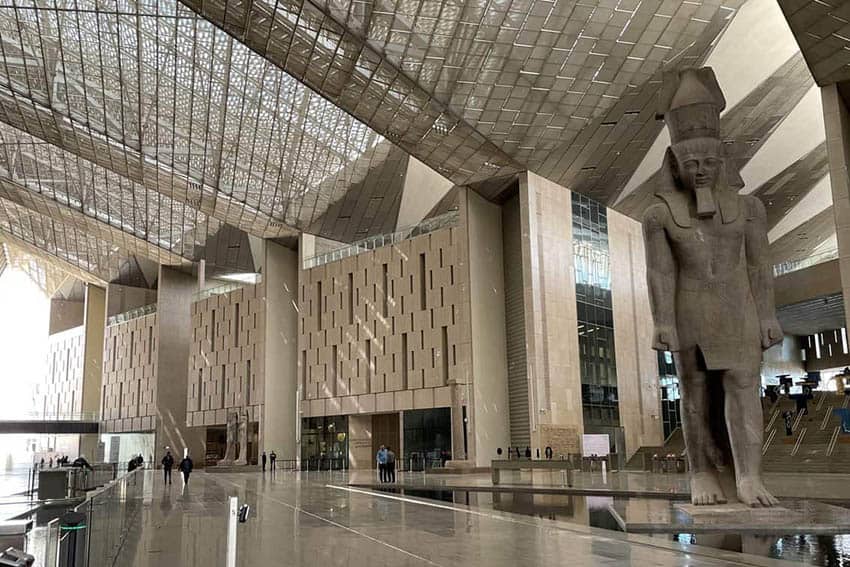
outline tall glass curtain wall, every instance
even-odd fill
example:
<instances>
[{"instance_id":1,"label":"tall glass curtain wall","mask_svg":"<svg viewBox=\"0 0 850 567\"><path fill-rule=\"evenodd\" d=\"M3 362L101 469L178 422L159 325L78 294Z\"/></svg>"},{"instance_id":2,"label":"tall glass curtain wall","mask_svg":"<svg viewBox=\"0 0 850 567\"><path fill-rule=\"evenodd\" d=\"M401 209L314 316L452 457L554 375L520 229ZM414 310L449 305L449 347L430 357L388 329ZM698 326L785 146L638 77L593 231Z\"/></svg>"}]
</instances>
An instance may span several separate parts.
<instances>
[{"instance_id":1,"label":"tall glass curtain wall","mask_svg":"<svg viewBox=\"0 0 850 567\"><path fill-rule=\"evenodd\" d=\"M662 420L665 439L677 428L681 426L681 412L680 403L679 382L674 361L671 352L657 352L659 373L659 382L661 387L662 409Z\"/></svg>"},{"instance_id":2,"label":"tall glass curtain wall","mask_svg":"<svg viewBox=\"0 0 850 567\"><path fill-rule=\"evenodd\" d=\"M574 191L572 195L572 218L578 318L578 329L584 425L586 429L620 427L614 339L607 215L606 207Z\"/></svg>"}]
</instances>

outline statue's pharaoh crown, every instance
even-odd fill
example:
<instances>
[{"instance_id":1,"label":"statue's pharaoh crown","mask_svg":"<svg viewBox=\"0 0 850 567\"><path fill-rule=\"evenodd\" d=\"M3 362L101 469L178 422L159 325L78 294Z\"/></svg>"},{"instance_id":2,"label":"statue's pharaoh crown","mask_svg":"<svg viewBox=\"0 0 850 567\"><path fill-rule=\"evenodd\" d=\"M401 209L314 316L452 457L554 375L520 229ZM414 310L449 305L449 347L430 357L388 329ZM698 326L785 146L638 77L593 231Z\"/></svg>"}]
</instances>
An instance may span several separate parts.
<instances>
[{"instance_id":1,"label":"statue's pharaoh crown","mask_svg":"<svg viewBox=\"0 0 850 567\"><path fill-rule=\"evenodd\" d=\"M725 107L726 102L712 68L690 68L665 74L661 94L658 117L664 119L669 129L672 144L696 138L712 138L719 139L720 123L720 113Z\"/></svg>"}]
</instances>

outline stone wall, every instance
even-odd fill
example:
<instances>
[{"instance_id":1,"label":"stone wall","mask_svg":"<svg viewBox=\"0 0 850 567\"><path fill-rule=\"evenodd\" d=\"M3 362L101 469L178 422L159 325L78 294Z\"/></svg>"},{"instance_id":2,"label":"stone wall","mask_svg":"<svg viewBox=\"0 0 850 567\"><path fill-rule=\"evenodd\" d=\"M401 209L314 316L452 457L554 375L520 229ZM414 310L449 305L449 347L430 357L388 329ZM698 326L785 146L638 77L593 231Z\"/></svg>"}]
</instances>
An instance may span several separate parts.
<instances>
[{"instance_id":1,"label":"stone wall","mask_svg":"<svg viewBox=\"0 0 850 567\"><path fill-rule=\"evenodd\" d=\"M158 335L158 314L150 314L126 322L108 326L105 333L103 367L103 383L101 421L104 432L150 431L156 427L157 419L156 399Z\"/></svg>"},{"instance_id":2,"label":"stone wall","mask_svg":"<svg viewBox=\"0 0 850 567\"><path fill-rule=\"evenodd\" d=\"M187 425L226 425L228 410L246 408L251 421L261 421L264 396L265 299L264 284L249 285L231 292L212 296L192 304L192 340L190 353L187 398Z\"/></svg>"},{"instance_id":3,"label":"stone wall","mask_svg":"<svg viewBox=\"0 0 850 567\"><path fill-rule=\"evenodd\" d=\"M47 416L71 416L81 411L82 398L81 394L83 378L84 338L84 326L78 326L67 330L50 335L48 339L48 349L47 372L42 407L37 409Z\"/></svg>"},{"instance_id":4,"label":"stone wall","mask_svg":"<svg viewBox=\"0 0 850 567\"><path fill-rule=\"evenodd\" d=\"M453 227L420 236L389 246L303 271L299 286L299 376L303 417L382 412L452 406L451 384L467 384L471 374L470 326L466 235L461 228Z\"/></svg>"}]
</instances>

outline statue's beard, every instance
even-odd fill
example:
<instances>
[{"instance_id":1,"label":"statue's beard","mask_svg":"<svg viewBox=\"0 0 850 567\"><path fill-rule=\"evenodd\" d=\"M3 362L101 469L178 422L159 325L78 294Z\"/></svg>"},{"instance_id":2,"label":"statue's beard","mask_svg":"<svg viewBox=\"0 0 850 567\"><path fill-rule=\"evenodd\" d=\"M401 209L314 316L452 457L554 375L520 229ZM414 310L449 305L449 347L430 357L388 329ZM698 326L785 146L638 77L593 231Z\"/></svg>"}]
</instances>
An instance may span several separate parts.
<instances>
[{"instance_id":1,"label":"statue's beard","mask_svg":"<svg viewBox=\"0 0 850 567\"><path fill-rule=\"evenodd\" d=\"M697 212L697 216L700 218L705 218L712 217L716 212L716 206L711 184L702 186L696 186L694 189L694 193L696 198Z\"/></svg>"}]
</instances>

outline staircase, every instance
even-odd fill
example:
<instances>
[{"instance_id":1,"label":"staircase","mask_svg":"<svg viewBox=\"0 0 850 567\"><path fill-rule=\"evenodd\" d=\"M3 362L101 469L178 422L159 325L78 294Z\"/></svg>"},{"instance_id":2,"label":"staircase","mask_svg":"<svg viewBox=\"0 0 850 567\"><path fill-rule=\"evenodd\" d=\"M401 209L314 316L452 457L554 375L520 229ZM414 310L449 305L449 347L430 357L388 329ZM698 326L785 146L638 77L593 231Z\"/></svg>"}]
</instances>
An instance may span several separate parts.
<instances>
[{"instance_id":1,"label":"staircase","mask_svg":"<svg viewBox=\"0 0 850 567\"><path fill-rule=\"evenodd\" d=\"M849 407L850 398L831 392L814 392L814 398L808 402L808 413L801 416L796 415L796 401L781 395L776 403L764 408L764 418L763 469L768 472L795 472L830 473L850 471L850 434L842 434L840 418L832 413L834 409ZM627 463L626 470L645 470L653 455L680 454L684 452L684 442L681 429L677 428L662 446L641 447ZM790 410L794 415L793 435L787 437L782 413Z\"/></svg>"},{"instance_id":2,"label":"staircase","mask_svg":"<svg viewBox=\"0 0 850 567\"><path fill-rule=\"evenodd\" d=\"M828 392L815 392L813 400L809 400L807 415L798 416L796 412L792 436L786 435L782 413L789 410L795 412L796 406L795 401L782 396L774 407L765 411L765 444L763 448L763 469L768 472L797 472L826 473L850 470L850 435L843 435L840 431L840 419L832 413L835 408L847 407L848 399L844 395Z\"/></svg>"}]
</instances>

